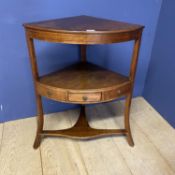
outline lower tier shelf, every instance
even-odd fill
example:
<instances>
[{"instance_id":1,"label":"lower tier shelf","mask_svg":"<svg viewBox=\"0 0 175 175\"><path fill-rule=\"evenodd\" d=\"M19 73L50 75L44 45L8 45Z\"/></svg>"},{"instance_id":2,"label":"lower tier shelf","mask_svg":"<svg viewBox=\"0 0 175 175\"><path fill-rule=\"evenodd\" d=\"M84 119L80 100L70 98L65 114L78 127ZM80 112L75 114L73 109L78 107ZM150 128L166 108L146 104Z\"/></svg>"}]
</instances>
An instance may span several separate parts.
<instances>
[{"instance_id":1,"label":"lower tier shelf","mask_svg":"<svg viewBox=\"0 0 175 175\"><path fill-rule=\"evenodd\" d=\"M39 144L40 146L41 140L42 138L51 136L52 137L63 137L75 139L90 139L102 137L106 136L119 135L123 135L127 136L128 133L126 129L99 129L91 128L86 118L85 107L86 106L81 106L80 114L78 120L75 125L71 128L59 130L43 130L39 133L38 134L34 143L34 148L38 148Z\"/></svg>"},{"instance_id":2,"label":"lower tier shelf","mask_svg":"<svg viewBox=\"0 0 175 175\"><path fill-rule=\"evenodd\" d=\"M105 69L93 64L89 63L78 63L66 68L42 77L38 80L36 84L37 92L41 95L54 100L70 103L84 104L88 104L97 103L113 100L119 97L126 95L130 92L131 88L131 83L128 77L122 75Z\"/></svg>"},{"instance_id":3,"label":"lower tier shelf","mask_svg":"<svg viewBox=\"0 0 175 175\"><path fill-rule=\"evenodd\" d=\"M63 137L77 139L90 139L98 137L102 136L101 137L109 135L109 136L116 135L126 135L127 131L124 129L99 129L91 128L90 126L86 127L82 127L78 128L74 126L74 127L68 129L62 130L45 130L40 134L42 135L46 137L46 136L59 137Z\"/></svg>"}]
</instances>

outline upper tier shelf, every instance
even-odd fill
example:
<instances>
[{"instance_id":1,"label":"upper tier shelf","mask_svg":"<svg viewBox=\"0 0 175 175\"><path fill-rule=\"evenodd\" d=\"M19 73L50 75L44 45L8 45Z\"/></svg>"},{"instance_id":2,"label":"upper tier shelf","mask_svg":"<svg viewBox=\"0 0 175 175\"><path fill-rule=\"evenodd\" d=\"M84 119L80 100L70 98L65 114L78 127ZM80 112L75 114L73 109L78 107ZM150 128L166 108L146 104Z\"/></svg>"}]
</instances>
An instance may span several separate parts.
<instances>
[{"instance_id":1,"label":"upper tier shelf","mask_svg":"<svg viewBox=\"0 0 175 175\"><path fill-rule=\"evenodd\" d=\"M56 42L72 44L102 44L113 43L132 40L137 39L140 35L142 31L143 27L144 26L133 24L132 24L116 21L93 17L87 16L74 16L76 17L71 17L51 20L38 22L29 23L23 24L26 29L26 30L31 38L53 42Z\"/></svg>"}]
</instances>

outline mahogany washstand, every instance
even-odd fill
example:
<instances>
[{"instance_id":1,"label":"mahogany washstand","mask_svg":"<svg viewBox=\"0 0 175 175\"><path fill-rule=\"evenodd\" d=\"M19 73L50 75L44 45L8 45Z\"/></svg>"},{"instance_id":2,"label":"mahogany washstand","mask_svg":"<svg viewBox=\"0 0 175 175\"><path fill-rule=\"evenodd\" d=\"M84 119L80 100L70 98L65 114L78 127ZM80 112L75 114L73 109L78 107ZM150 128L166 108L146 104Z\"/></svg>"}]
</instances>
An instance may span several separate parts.
<instances>
[{"instance_id":1,"label":"mahogany washstand","mask_svg":"<svg viewBox=\"0 0 175 175\"><path fill-rule=\"evenodd\" d=\"M38 116L38 124L35 142L34 143L34 148L38 148L41 142L42 136L61 136L75 138L87 138L108 135L125 135L130 146L134 146L130 128L129 116L133 89L135 76L139 50L143 28L143 26L110 20L87 16L75 16L77 17L72 17L24 24L27 42L30 58L35 88L37 106ZM81 62L75 64L66 68L50 74L40 77L38 71L34 45L34 39L57 43L74 44L80 45ZM118 73L110 71L93 64L86 61L86 45L103 44L108 44L128 41L135 40L134 45L132 58L130 68L130 72L128 76L124 76ZM120 97L126 97L124 116L125 129L99 129L91 128L89 125L85 115L85 104L91 104L111 101ZM43 96L57 101L69 103L81 104L80 116L76 124L72 128L61 130L43 130L44 119L43 114L43 110L41 96Z\"/></svg>"}]
</instances>

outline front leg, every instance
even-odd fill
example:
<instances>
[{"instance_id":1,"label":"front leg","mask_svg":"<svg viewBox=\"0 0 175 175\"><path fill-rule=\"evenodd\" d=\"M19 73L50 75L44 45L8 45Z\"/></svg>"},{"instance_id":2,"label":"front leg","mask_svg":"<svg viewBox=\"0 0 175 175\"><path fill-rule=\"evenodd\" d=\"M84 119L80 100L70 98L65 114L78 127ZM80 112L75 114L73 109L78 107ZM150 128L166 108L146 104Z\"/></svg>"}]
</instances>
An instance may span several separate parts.
<instances>
[{"instance_id":1,"label":"front leg","mask_svg":"<svg viewBox=\"0 0 175 175\"><path fill-rule=\"evenodd\" d=\"M134 144L131 132L130 125L130 119L129 121L130 114L130 110L132 97L132 93L130 92L131 93L127 96L125 104L124 118L125 128L127 133L126 134L128 143L130 146L134 146Z\"/></svg>"},{"instance_id":2,"label":"front leg","mask_svg":"<svg viewBox=\"0 0 175 175\"><path fill-rule=\"evenodd\" d=\"M41 142L42 137L41 133L42 134L44 122L43 111L42 104L42 100L40 95L36 95L37 99L36 97L37 105L37 109L38 113L37 120L37 130L35 139L34 143L33 148L36 149L39 147Z\"/></svg>"}]
</instances>

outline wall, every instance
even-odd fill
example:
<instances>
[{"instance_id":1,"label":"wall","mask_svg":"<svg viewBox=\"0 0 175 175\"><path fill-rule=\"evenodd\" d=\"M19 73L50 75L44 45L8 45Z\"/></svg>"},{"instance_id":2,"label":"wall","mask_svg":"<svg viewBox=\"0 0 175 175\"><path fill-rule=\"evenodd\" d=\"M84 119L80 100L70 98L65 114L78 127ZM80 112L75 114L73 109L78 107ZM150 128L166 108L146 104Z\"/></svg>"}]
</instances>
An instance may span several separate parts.
<instances>
[{"instance_id":1,"label":"wall","mask_svg":"<svg viewBox=\"0 0 175 175\"><path fill-rule=\"evenodd\" d=\"M25 1L23 0L1 0L0 11L0 76L0 82L1 86L0 93L0 103L4 108L0 110L1 112L0 121L6 121L24 117L33 116L36 114L36 110L34 93L31 72L25 40L24 31L22 27L22 23L46 19L70 16L83 14L130 22L142 24L146 26L144 31L136 81L134 93L135 97L142 94L147 70L155 31L162 0L149 0L145 1L141 0L93 0L86 1L78 0L70 1L66 0L62 1L58 0L36 0ZM88 48L88 56L90 61L116 71L118 71L127 75L129 66L132 47L132 43L128 43L124 44L102 45ZM74 45L69 46L67 45L36 42L37 50L37 54L39 62L40 74L44 74L51 71L68 65L78 60L78 48ZM43 101L45 112L53 112L75 107L74 105L69 105L44 99Z\"/></svg>"},{"instance_id":2,"label":"wall","mask_svg":"<svg viewBox=\"0 0 175 175\"><path fill-rule=\"evenodd\" d=\"M174 21L175 17L175 11L174 9L175 5L175 1L172 0L168 1L164 0L162 6L159 20L155 39L148 73L145 86L144 92L144 96L152 106L153 105L157 111L159 111L170 124L175 127L175 33L174 35L175 29L175 25Z\"/></svg>"}]
</instances>

